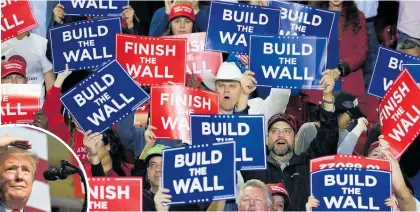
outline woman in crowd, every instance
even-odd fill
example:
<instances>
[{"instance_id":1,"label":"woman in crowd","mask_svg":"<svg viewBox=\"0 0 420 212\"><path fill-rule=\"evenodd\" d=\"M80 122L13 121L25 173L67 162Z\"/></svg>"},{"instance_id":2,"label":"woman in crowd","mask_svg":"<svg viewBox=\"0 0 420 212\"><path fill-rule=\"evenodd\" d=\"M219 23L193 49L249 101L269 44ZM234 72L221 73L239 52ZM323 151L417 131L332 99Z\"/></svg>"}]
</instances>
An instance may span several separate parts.
<instances>
[{"instance_id":1,"label":"woman in crowd","mask_svg":"<svg viewBox=\"0 0 420 212\"><path fill-rule=\"evenodd\" d=\"M125 176L130 176L130 171L133 166L127 163L125 156L125 148L121 142L116 132L112 129L107 129L103 134L97 133L93 133L89 129L84 135L84 140L83 142L87 152L88 152L88 157L92 167L91 171L93 176L106 176L110 177Z\"/></svg>"},{"instance_id":2,"label":"woman in crowd","mask_svg":"<svg viewBox=\"0 0 420 212\"><path fill-rule=\"evenodd\" d=\"M336 68L328 71L333 73L336 80L341 76L342 84L342 90L352 94L358 98L362 112L367 115L368 119L372 118L376 121L377 107L371 104L371 108L376 111L375 117L371 116L371 112L367 106L363 77L362 67L367 56L368 44L368 39L366 22L364 14L358 10L354 1L331 0L329 1L318 1L314 4L323 9L338 11L342 12L339 18L339 44L340 62ZM322 92L313 90L302 90L303 94L307 95L307 100L305 97L305 102L309 102L313 105L317 105L322 99Z\"/></svg>"},{"instance_id":3,"label":"woman in crowd","mask_svg":"<svg viewBox=\"0 0 420 212\"><path fill-rule=\"evenodd\" d=\"M198 31L196 27L196 21L193 8L188 4L174 4L171 9L170 12L168 19L169 23L168 23L166 31L163 34L163 36L177 35L184 34L188 34L193 33Z\"/></svg>"},{"instance_id":4,"label":"woman in crowd","mask_svg":"<svg viewBox=\"0 0 420 212\"><path fill-rule=\"evenodd\" d=\"M150 27L149 36L158 36L167 35L168 27L172 21L171 14L175 5L183 4L188 2L192 9L192 14L194 17L194 26L195 32L203 32L207 30L207 28L209 17L209 7L206 5L204 5L197 0L183 1L175 0L177 1L172 2L172 0L165 0L165 7L158 9L153 16L152 21ZM192 33L192 31L188 33Z\"/></svg>"}]
</instances>

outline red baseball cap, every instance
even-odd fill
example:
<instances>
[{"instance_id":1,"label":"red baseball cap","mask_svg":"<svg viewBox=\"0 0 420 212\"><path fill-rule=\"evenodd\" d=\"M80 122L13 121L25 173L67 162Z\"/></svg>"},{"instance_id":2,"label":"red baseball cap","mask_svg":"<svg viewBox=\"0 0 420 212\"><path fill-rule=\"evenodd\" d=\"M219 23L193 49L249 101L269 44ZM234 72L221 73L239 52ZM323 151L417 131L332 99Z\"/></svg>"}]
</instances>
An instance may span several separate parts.
<instances>
[{"instance_id":1,"label":"red baseball cap","mask_svg":"<svg viewBox=\"0 0 420 212\"><path fill-rule=\"evenodd\" d=\"M285 206L289 205L291 202L289 194L283 183L278 183L276 184L269 184L265 185L270 189L272 195L278 194L279 195L283 196L283 197L285 201Z\"/></svg>"},{"instance_id":2,"label":"red baseball cap","mask_svg":"<svg viewBox=\"0 0 420 212\"><path fill-rule=\"evenodd\" d=\"M190 5L186 4L175 4L171 9L169 16L169 21L173 20L175 18L182 16L186 17L192 20L193 21L195 21L195 16L193 8Z\"/></svg>"},{"instance_id":3,"label":"red baseball cap","mask_svg":"<svg viewBox=\"0 0 420 212\"><path fill-rule=\"evenodd\" d=\"M5 77L10 74L15 73L19 74L25 77L26 77L26 64L18 60L10 60L6 62L3 62L1 65L1 78Z\"/></svg>"}]
</instances>

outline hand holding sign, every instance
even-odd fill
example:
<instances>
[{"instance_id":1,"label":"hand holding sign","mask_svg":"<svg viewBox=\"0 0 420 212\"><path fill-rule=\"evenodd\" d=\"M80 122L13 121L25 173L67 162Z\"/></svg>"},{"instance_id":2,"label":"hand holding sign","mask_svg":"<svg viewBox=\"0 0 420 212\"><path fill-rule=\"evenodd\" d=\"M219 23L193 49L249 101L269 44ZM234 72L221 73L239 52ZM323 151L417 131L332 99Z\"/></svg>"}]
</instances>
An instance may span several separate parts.
<instances>
[{"instance_id":1,"label":"hand holding sign","mask_svg":"<svg viewBox=\"0 0 420 212\"><path fill-rule=\"evenodd\" d=\"M164 0L165 4L165 11L167 15L169 15L172 7L172 0Z\"/></svg>"},{"instance_id":2,"label":"hand holding sign","mask_svg":"<svg viewBox=\"0 0 420 212\"><path fill-rule=\"evenodd\" d=\"M61 88L62 85L64 81L64 80L73 72L69 71L68 64L66 64L65 69L65 71L58 74L56 79L54 83L54 87L59 88Z\"/></svg>"},{"instance_id":3,"label":"hand holding sign","mask_svg":"<svg viewBox=\"0 0 420 212\"><path fill-rule=\"evenodd\" d=\"M255 73L250 71L246 71L243 75L240 82L242 90L245 95L250 95L256 88L257 80L256 82L255 76L254 78Z\"/></svg>"},{"instance_id":4,"label":"hand holding sign","mask_svg":"<svg viewBox=\"0 0 420 212\"><path fill-rule=\"evenodd\" d=\"M333 89L335 84L335 79L333 74L330 73L333 73L328 70L322 73L322 77L320 81L321 86L325 89L324 91L324 95L327 94L332 94Z\"/></svg>"},{"instance_id":5,"label":"hand holding sign","mask_svg":"<svg viewBox=\"0 0 420 212\"><path fill-rule=\"evenodd\" d=\"M48 119L46 115L42 110L38 110L35 114L35 118L32 124L33 125L34 125L43 129L48 129Z\"/></svg>"},{"instance_id":6,"label":"hand holding sign","mask_svg":"<svg viewBox=\"0 0 420 212\"><path fill-rule=\"evenodd\" d=\"M169 203L171 203L172 194L171 196L169 193L169 189L162 188L162 181L159 186L159 188L154 198L155 208L156 206L156 211L163 211L161 212L168 211L169 209Z\"/></svg>"},{"instance_id":7,"label":"hand holding sign","mask_svg":"<svg viewBox=\"0 0 420 212\"><path fill-rule=\"evenodd\" d=\"M134 9L129 5L123 7L124 11L121 14L121 18L122 16L125 20L127 24L127 28L130 29L134 27L134 21L133 23L134 15Z\"/></svg>"},{"instance_id":8,"label":"hand holding sign","mask_svg":"<svg viewBox=\"0 0 420 212\"><path fill-rule=\"evenodd\" d=\"M19 137L12 136L8 134L3 135L5 136L0 136L0 148L4 148L4 151L7 150L7 146L14 146L23 149L31 149L32 145L32 144L28 139Z\"/></svg>"},{"instance_id":9,"label":"hand holding sign","mask_svg":"<svg viewBox=\"0 0 420 212\"><path fill-rule=\"evenodd\" d=\"M88 153L88 157L92 164L95 165L99 164L100 160L99 161L98 150L100 142L102 142L102 138L103 138L102 134L97 133L92 133L91 129L84 134L84 136L83 143L86 148L86 150Z\"/></svg>"},{"instance_id":10,"label":"hand holding sign","mask_svg":"<svg viewBox=\"0 0 420 212\"><path fill-rule=\"evenodd\" d=\"M318 200L313 196L309 196L308 198L308 202L306 204L306 211L308 212L312 211L312 208L315 207L315 208L319 206L320 203L319 200Z\"/></svg>"},{"instance_id":11,"label":"hand holding sign","mask_svg":"<svg viewBox=\"0 0 420 212\"><path fill-rule=\"evenodd\" d=\"M145 132L144 136L146 141L146 144L150 146L154 146L154 145L156 141L156 137L152 130L156 130L157 128L150 125L149 125L146 131ZM150 123L150 118L149 121Z\"/></svg>"},{"instance_id":12,"label":"hand holding sign","mask_svg":"<svg viewBox=\"0 0 420 212\"><path fill-rule=\"evenodd\" d=\"M64 19L65 14L64 10L64 6L61 4L57 4L55 8L53 10L54 17L54 21L57 23L62 23L62 19Z\"/></svg>"}]
</instances>

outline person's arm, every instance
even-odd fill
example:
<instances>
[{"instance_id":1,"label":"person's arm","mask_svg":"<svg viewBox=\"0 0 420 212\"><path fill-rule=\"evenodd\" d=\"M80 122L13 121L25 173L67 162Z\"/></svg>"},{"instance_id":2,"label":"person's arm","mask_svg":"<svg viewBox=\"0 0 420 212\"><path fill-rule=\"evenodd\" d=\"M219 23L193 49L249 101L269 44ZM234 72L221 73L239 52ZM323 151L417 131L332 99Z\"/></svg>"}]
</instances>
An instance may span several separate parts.
<instances>
[{"instance_id":1,"label":"person's arm","mask_svg":"<svg viewBox=\"0 0 420 212\"><path fill-rule=\"evenodd\" d=\"M354 37L355 53L348 57L344 58L341 59L340 65L342 68L342 72L343 70L342 76L346 76L351 73L359 69L363 65L365 60L366 60L368 48L368 40L367 27L365 17L363 13L359 11L358 17L361 28L358 32Z\"/></svg>"},{"instance_id":2,"label":"person's arm","mask_svg":"<svg viewBox=\"0 0 420 212\"><path fill-rule=\"evenodd\" d=\"M169 22L169 17L167 13L166 15L165 8L166 7L162 7L157 10L156 11L154 14L150 25L149 36L156 36L154 37L162 36L165 32L167 29Z\"/></svg>"},{"instance_id":3,"label":"person's arm","mask_svg":"<svg viewBox=\"0 0 420 212\"><path fill-rule=\"evenodd\" d=\"M99 158L98 145L98 144L102 142L103 135L99 133L94 133L93 134L91 130L88 130L84 135L83 143L86 148L86 150L88 153L88 157L91 164L91 172L92 176L105 176L105 173L103 167Z\"/></svg>"},{"instance_id":4,"label":"person's arm","mask_svg":"<svg viewBox=\"0 0 420 212\"><path fill-rule=\"evenodd\" d=\"M305 152L309 146L310 144L315 138L317 134L317 130L315 125L314 123L306 122L308 123L304 123L300 128L295 138L295 144L294 153L297 155L299 155Z\"/></svg>"},{"instance_id":5,"label":"person's arm","mask_svg":"<svg viewBox=\"0 0 420 212\"><path fill-rule=\"evenodd\" d=\"M335 83L332 73L326 71L324 72L320 82L322 87L326 89L323 92L323 102L321 111L320 116L320 128L315 139L311 143L305 154L308 163L311 159L328 155L336 154L337 150L338 137L338 121L337 116L334 112L334 98L332 93Z\"/></svg>"},{"instance_id":6,"label":"person's arm","mask_svg":"<svg viewBox=\"0 0 420 212\"><path fill-rule=\"evenodd\" d=\"M197 28L197 29L199 32L203 32L207 31L208 24L209 18L209 10L210 12L209 6L203 5L205 6L201 6L199 11L195 16L196 21L195 21Z\"/></svg>"},{"instance_id":7,"label":"person's arm","mask_svg":"<svg viewBox=\"0 0 420 212\"><path fill-rule=\"evenodd\" d=\"M117 125L117 132L120 137L122 143L126 146L134 149L137 157L139 155L146 143L144 136L146 129L142 127L134 127L134 120L135 112L131 113L133 114L130 114L121 120Z\"/></svg>"},{"instance_id":8,"label":"person's arm","mask_svg":"<svg viewBox=\"0 0 420 212\"><path fill-rule=\"evenodd\" d=\"M358 122L356 126L352 131L348 133L342 142L339 146L337 150L337 154L352 154L356 145L361 134L367 130L367 126L368 122L365 117L362 117L358 119Z\"/></svg>"},{"instance_id":9,"label":"person's arm","mask_svg":"<svg viewBox=\"0 0 420 212\"><path fill-rule=\"evenodd\" d=\"M51 89L55 81L55 76L52 70L48 71L44 73L44 77L46 89L47 91Z\"/></svg>"},{"instance_id":10,"label":"person's arm","mask_svg":"<svg viewBox=\"0 0 420 212\"><path fill-rule=\"evenodd\" d=\"M99 163L94 165L92 162L91 167L91 174L93 177L97 177L106 176L102 165L100 161L99 162Z\"/></svg>"}]
</instances>

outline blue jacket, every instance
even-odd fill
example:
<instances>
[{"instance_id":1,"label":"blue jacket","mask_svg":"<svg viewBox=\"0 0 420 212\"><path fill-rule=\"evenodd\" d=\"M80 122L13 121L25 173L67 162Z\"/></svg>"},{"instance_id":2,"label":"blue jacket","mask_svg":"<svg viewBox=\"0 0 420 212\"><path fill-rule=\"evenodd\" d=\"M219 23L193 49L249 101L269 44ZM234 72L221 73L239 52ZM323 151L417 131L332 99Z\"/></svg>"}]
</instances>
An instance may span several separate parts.
<instances>
[{"instance_id":1,"label":"blue jacket","mask_svg":"<svg viewBox=\"0 0 420 212\"><path fill-rule=\"evenodd\" d=\"M166 31L168 27L169 21L169 17L166 13L166 11L165 7L164 7L157 9L152 18L152 19L149 32L149 36L153 36L158 37L162 36ZM207 30L208 23L209 17L209 6L203 5L201 6L200 7L200 11L195 15L196 21L195 20L196 27L199 32L203 32Z\"/></svg>"},{"instance_id":2,"label":"blue jacket","mask_svg":"<svg viewBox=\"0 0 420 212\"><path fill-rule=\"evenodd\" d=\"M133 113L129 115L120 121L117 125L117 132L120 137L121 142L128 148L134 150L135 152L136 157L140 155L144 148L146 144L146 141L144 135L146 128L142 127L134 127L134 111ZM174 147L181 143L181 141L175 140L158 140L157 139L156 144L160 144L168 146Z\"/></svg>"}]
</instances>

